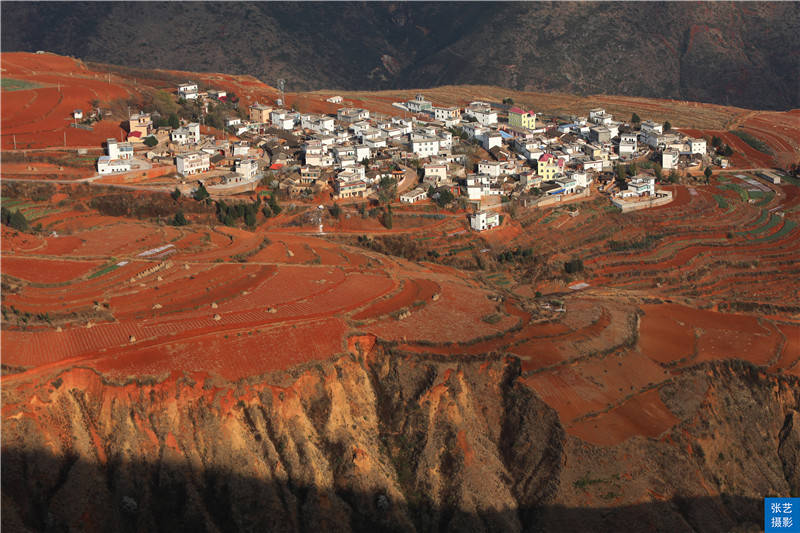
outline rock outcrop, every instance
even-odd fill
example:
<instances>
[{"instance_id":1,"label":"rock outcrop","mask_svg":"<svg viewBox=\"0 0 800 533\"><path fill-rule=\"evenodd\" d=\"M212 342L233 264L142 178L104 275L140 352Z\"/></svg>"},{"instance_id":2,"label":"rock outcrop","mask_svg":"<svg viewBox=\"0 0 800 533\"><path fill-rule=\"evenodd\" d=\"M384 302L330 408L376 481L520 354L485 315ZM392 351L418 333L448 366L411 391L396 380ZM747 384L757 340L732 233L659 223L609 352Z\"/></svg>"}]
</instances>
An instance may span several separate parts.
<instances>
[{"instance_id":1,"label":"rock outcrop","mask_svg":"<svg viewBox=\"0 0 800 533\"><path fill-rule=\"evenodd\" d=\"M519 380L520 366L515 358L406 357L377 346L367 356L351 355L298 370L231 383L204 375L175 375L162 382L133 381L115 383L87 368L72 368L32 384L21 375L8 377L3 386L2 525L10 531L345 531L715 530L758 524L762 496L797 492L798 383L733 362L701 366L664 386L660 395L682 422L657 439L635 437L613 447L593 446L566 434L555 412Z\"/></svg>"}]
</instances>

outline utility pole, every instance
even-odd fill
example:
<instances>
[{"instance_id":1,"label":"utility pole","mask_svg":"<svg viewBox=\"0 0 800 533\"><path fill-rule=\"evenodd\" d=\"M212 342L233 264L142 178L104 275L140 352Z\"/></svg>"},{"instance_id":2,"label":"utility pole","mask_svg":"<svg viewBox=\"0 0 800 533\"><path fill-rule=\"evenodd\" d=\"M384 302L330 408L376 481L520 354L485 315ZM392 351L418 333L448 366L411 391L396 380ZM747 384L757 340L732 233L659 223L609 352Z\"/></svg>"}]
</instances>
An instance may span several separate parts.
<instances>
[{"instance_id":1,"label":"utility pole","mask_svg":"<svg viewBox=\"0 0 800 533\"><path fill-rule=\"evenodd\" d=\"M66 147L66 133L64 130L63 135L64 143L64 147Z\"/></svg>"},{"instance_id":2,"label":"utility pole","mask_svg":"<svg viewBox=\"0 0 800 533\"><path fill-rule=\"evenodd\" d=\"M15 135L14 134L13 137L14 148L16 151L17 147Z\"/></svg>"}]
</instances>

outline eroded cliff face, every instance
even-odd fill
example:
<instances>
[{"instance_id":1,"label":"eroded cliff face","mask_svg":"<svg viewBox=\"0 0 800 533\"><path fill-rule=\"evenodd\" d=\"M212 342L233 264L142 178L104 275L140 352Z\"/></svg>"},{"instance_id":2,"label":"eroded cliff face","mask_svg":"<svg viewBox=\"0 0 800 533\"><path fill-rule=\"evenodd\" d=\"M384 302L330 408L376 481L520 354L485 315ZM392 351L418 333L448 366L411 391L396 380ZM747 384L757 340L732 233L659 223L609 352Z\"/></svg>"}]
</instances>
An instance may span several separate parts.
<instances>
[{"instance_id":1,"label":"eroded cliff face","mask_svg":"<svg viewBox=\"0 0 800 533\"><path fill-rule=\"evenodd\" d=\"M798 491L797 382L764 374L750 367L725 364L705 366L665 386L661 395L682 422L658 439L633 438L615 447L591 446L565 433L555 412L519 381L519 363L513 358L439 359L392 355L377 347L367 357L349 356L284 375L232 384L201 376L177 376L159 383L109 383L92 370L75 368L33 383L6 380L3 387L2 526L10 531L440 531L616 530L688 530L716 523L723 529L758 520L757 502L767 493L786 494Z\"/></svg>"},{"instance_id":2,"label":"eroded cliff face","mask_svg":"<svg viewBox=\"0 0 800 533\"><path fill-rule=\"evenodd\" d=\"M4 386L3 479L3 523L37 530L136 531L274 531L425 530L438 529L520 531L524 521L517 508L534 508L550 499L558 486L564 434L554 411L516 381L519 370L515 360L465 361L407 360L377 352L367 360L352 356L307 369L288 385L266 383L215 384L212 380L180 378L156 384L110 385L89 369L74 369L37 386Z\"/></svg>"}]
</instances>

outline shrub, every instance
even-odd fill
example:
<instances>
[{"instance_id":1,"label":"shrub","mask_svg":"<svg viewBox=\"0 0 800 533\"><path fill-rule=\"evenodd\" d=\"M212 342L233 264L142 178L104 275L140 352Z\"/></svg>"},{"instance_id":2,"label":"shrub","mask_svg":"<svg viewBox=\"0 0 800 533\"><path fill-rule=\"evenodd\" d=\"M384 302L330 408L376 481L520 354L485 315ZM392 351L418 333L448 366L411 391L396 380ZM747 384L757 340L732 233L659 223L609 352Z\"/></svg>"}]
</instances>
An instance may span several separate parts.
<instances>
[{"instance_id":1,"label":"shrub","mask_svg":"<svg viewBox=\"0 0 800 533\"><path fill-rule=\"evenodd\" d=\"M207 190L201 182L198 187L193 194L193 198L197 201L202 201L211 197Z\"/></svg>"},{"instance_id":2,"label":"shrub","mask_svg":"<svg viewBox=\"0 0 800 533\"><path fill-rule=\"evenodd\" d=\"M189 223L185 217L184 213L182 211L178 211L175 215L173 219L172 224L174 226L184 226L188 224Z\"/></svg>"},{"instance_id":3,"label":"shrub","mask_svg":"<svg viewBox=\"0 0 800 533\"><path fill-rule=\"evenodd\" d=\"M283 210L282 209L278 203L273 193L273 195L269 196L268 200L268 204L272 212L276 215L281 214L279 213Z\"/></svg>"},{"instance_id":4,"label":"shrub","mask_svg":"<svg viewBox=\"0 0 800 533\"><path fill-rule=\"evenodd\" d=\"M158 144L158 140L153 136L151 135L147 137L143 141L146 146L151 147L155 146Z\"/></svg>"},{"instance_id":5,"label":"shrub","mask_svg":"<svg viewBox=\"0 0 800 533\"><path fill-rule=\"evenodd\" d=\"M383 214L382 221L383 225L388 229L392 229L393 225L392 214L390 209L387 209Z\"/></svg>"},{"instance_id":6,"label":"shrub","mask_svg":"<svg viewBox=\"0 0 800 533\"><path fill-rule=\"evenodd\" d=\"M499 322L502 318L502 316L498 314L494 313L483 317L482 318L483 321L489 324L495 324Z\"/></svg>"},{"instance_id":7,"label":"shrub","mask_svg":"<svg viewBox=\"0 0 800 533\"><path fill-rule=\"evenodd\" d=\"M439 207L444 207L449 204L454 200L454 196L448 189L444 188L438 190L438 196L435 201Z\"/></svg>"},{"instance_id":8,"label":"shrub","mask_svg":"<svg viewBox=\"0 0 800 533\"><path fill-rule=\"evenodd\" d=\"M564 268L567 273L570 274L582 272L584 268L582 260L578 258L574 258L564 263Z\"/></svg>"}]
</instances>

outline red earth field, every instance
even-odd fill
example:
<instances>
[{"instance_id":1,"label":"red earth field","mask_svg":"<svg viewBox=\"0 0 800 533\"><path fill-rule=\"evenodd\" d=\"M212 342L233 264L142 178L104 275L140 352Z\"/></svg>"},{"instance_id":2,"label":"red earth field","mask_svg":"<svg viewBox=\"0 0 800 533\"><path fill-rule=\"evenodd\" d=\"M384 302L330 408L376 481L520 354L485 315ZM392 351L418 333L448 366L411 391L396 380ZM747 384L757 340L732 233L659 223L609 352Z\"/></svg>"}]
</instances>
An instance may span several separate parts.
<instances>
[{"instance_id":1,"label":"red earth field","mask_svg":"<svg viewBox=\"0 0 800 533\"><path fill-rule=\"evenodd\" d=\"M800 295L784 290L795 274L786 259L797 258L797 232L791 218L773 219L768 209L789 197L779 190L763 208L735 202L738 195L712 186L711 190L675 187L676 202L625 222L639 228L671 227L674 231L649 250L611 252L595 243L585 250L588 289L555 293L538 300L512 295L529 293L512 272L491 274L485 281L446 265L410 262L340 243L336 233L310 236L305 228L282 228L254 233L233 228L174 227L68 210L41 218L58 236L36 237L4 228L2 248L3 276L11 289L4 292L3 364L18 371L4 380L25 380L25 376L75 365L88 365L113 379L149 375L165 377L177 371L204 372L232 380L301 365L355 349L348 336L396 342L399 353L467 354L508 353L520 357L525 382L558 411L568 431L588 441L609 446L636 434L655 438L676 420L658 398L659 383L703 361L736 358L787 373L800 374L799 325L794 314L765 315L716 309L743 287L723 281L746 279L756 294L780 294L784 305L795 305ZM483 236L472 248L502 249L525 245L532 234L542 236L549 225L566 221L551 209L549 216L532 211L536 233L523 216L517 223L528 231ZM455 249L477 237L454 230L465 221L448 217L427 229L435 238L421 241L441 249L441 239ZM580 229L597 207L587 204L561 228L561 242L580 248ZM703 264L729 255L731 260L705 281ZM734 208L725 213L716 204L711 194L726 194ZM755 253L761 260L757 270L736 266ZM592 231L599 232L614 220L597 221ZM701 290L706 309L696 307ZM563 312L548 301L561 299ZM725 236L735 220L736 235ZM420 229L405 230L412 239ZM651 284L661 275L661 287ZM233 257L248 256L243 264Z\"/></svg>"},{"instance_id":2,"label":"red earth field","mask_svg":"<svg viewBox=\"0 0 800 533\"><path fill-rule=\"evenodd\" d=\"M4 78L26 82L28 87L14 90L3 90L2 137L2 150L13 149L15 139L17 149L56 147L69 146L96 147L109 137L119 138L122 133L119 121L106 120L93 124L92 131L71 127L73 110L82 109L86 114L91 108L91 102L96 99L105 104L117 99L128 99L136 93L131 82L112 76L110 84L105 73L91 71L79 60L50 54L4 53L0 56L0 64Z\"/></svg>"},{"instance_id":3,"label":"red earth field","mask_svg":"<svg viewBox=\"0 0 800 533\"><path fill-rule=\"evenodd\" d=\"M42 200L3 191L3 206L21 210L41 231L23 234L3 226L1 250L3 284L2 385L22 386L70 367L88 367L115 381L147 376L159 379L196 373L234 380L291 369L380 345L410 359L425 353L452 360L454 372L462 358L506 353L519 359L523 381L557 412L568 433L594 444L614 445L636 436L656 439L678 421L659 396L663 386L688 369L708 361L738 359L774 372L800 376L800 295L796 281L800 270L800 189L791 183L756 187L731 172L703 185L671 185L675 201L662 207L626 214L618 213L595 191L571 217L563 205L541 209L521 208L499 228L480 234L469 231L465 212L437 210L432 204L396 209L392 231L344 206L345 215L322 230L303 224L304 206L259 223L254 231L199 223L177 228L158 221L104 216L90 207L95 189L59 188ZM91 132L69 128L69 112L92 101L132 97L148 80L116 69L111 77L76 60L49 55L2 54L3 76L35 85L3 93L2 147L44 148L62 144L65 131L69 146L94 146L119 132L118 124L102 123ZM734 149L736 166L759 168L798 154L797 113L765 113L679 102L600 96L590 99L614 112L671 119L676 126L697 127L691 134L720 134ZM244 103L274 98L275 90L249 77L191 73L191 79L237 92ZM447 87L422 91L437 102L462 103L481 98L497 101L509 95L494 87ZM589 106L589 99L554 94L549 101L534 93L515 93L514 100L552 113ZM2 175L82 175L81 166L13 162ZM342 93L346 100L382 113L399 97L413 97L413 90L382 93ZM333 111L323 92L286 96L304 110ZM772 147L775 156L760 153L727 131L740 126ZM375 251L389 237L415 246L408 258ZM585 269L577 275L565 274L564 261L580 256ZM531 249L530 259L500 260L501 252ZM170 88L154 76L151 87Z\"/></svg>"}]
</instances>

